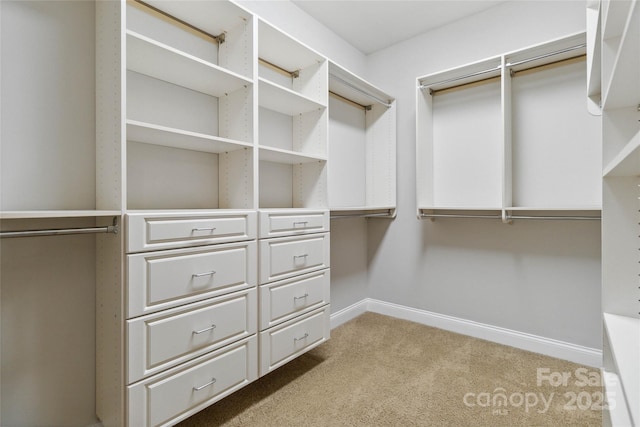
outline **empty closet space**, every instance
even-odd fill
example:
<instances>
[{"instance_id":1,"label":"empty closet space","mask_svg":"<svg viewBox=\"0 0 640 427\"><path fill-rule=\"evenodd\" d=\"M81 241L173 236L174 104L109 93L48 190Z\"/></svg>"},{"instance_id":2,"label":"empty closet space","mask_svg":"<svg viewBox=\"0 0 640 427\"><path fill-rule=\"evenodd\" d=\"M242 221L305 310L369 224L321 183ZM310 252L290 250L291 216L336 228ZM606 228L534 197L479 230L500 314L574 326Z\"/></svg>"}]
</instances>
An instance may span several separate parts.
<instances>
[{"instance_id":1,"label":"empty closet space","mask_svg":"<svg viewBox=\"0 0 640 427\"><path fill-rule=\"evenodd\" d=\"M590 215L600 210L601 186L599 167L601 163L599 118L589 114L584 106L586 97L585 36L581 33L438 73L418 78L417 109L417 194L419 214L443 210L489 211L495 216L541 211L573 212Z\"/></svg>"},{"instance_id":2,"label":"empty closet space","mask_svg":"<svg viewBox=\"0 0 640 427\"><path fill-rule=\"evenodd\" d=\"M126 5L126 148L127 208L132 209L188 209L253 208L253 105L252 86L253 68L251 59L252 47L252 29L250 15L241 16L227 3L194 2L187 4L152 2L145 4L130 0Z\"/></svg>"},{"instance_id":3,"label":"empty closet space","mask_svg":"<svg viewBox=\"0 0 640 427\"><path fill-rule=\"evenodd\" d=\"M259 21L258 27L259 143L259 208L311 208L326 207L327 202L326 175L327 151L327 60L308 47L296 41L264 21Z\"/></svg>"},{"instance_id":4,"label":"empty closet space","mask_svg":"<svg viewBox=\"0 0 640 427\"><path fill-rule=\"evenodd\" d=\"M396 204L396 110L395 99L337 64L329 62L329 154L331 159L328 172L329 196L329 208L337 214L343 215L352 213L394 216Z\"/></svg>"}]
</instances>

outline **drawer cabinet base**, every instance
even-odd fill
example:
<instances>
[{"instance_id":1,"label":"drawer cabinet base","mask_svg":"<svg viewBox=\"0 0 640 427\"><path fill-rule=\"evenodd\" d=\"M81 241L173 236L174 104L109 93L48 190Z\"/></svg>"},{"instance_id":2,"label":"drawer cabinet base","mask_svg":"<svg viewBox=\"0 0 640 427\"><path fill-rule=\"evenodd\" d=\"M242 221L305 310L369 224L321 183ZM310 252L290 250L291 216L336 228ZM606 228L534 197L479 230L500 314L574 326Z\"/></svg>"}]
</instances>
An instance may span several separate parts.
<instances>
[{"instance_id":1,"label":"drawer cabinet base","mask_svg":"<svg viewBox=\"0 0 640 427\"><path fill-rule=\"evenodd\" d=\"M128 427L151 427L172 425L190 416L243 387L257 378L257 339L255 335L248 338L169 370L128 387L127 397L128 407Z\"/></svg>"},{"instance_id":2,"label":"drawer cabinet base","mask_svg":"<svg viewBox=\"0 0 640 427\"><path fill-rule=\"evenodd\" d=\"M324 342L330 338L330 305L323 307L260 333L260 377L283 365Z\"/></svg>"}]
</instances>

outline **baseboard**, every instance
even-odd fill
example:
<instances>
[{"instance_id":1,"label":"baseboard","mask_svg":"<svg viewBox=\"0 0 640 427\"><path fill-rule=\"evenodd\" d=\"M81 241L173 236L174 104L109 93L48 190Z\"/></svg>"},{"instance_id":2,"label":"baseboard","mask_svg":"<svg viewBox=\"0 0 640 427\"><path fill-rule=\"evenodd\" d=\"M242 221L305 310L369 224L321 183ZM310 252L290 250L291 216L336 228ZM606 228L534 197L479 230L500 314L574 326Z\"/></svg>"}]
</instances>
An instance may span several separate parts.
<instances>
[{"instance_id":1,"label":"baseboard","mask_svg":"<svg viewBox=\"0 0 640 427\"><path fill-rule=\"evenodd\" d=\"M592 367L602 367L602 351L587 347L494 326L436 313L372 299L365 299L332 315L331 322L332 328L356 317L364 312L369 311L422 324L457 333L498 343Z\"/></svg>"},{"instance_id":2,"label":"baseboard","mask_svg":"<svg viewBox=\"0 0 640 427\"><path fill-rule=\"evenodd\" d=\"M368 299L364 299L360 301L336 312L331 314L330 320L330 324L331 330L351 320L368 311L367 307Z\"/></svg>"}]
</instances>

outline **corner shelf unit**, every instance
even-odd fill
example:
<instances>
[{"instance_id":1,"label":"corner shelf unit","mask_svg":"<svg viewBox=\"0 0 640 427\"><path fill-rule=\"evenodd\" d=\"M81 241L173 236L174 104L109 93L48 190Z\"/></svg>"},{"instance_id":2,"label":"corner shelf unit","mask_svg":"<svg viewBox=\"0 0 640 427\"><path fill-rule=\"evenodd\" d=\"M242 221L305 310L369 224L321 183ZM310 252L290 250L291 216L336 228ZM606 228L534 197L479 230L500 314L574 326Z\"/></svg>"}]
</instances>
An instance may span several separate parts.
<instances>
[{"instance_id":1,"label":"corner shelf unit","mask_svg":"<svg viewBox=\"0 0 640 427\"><path fill-rule=\"evenodd\" d=\"M396 103L394 98L335 63L329 62L329 151L331 159L329 166L329 206L333 218L354 216L394 218L396 213ZM344 176L350 177L345 181Z\"/></svg>"},{"instance_id":2,"label":"corner shelf unit","mask_svg":"<svg viewBox=\"0 0 640 427\"><path fill-rule=\"evenodd\" d=\"M424 77L417 78L416 158L417 164L417 213L420 218L447 216L500 218L505 222L515 219L598 219L601 206L599 118L589 114L584 106L586 73L585 58L586 46L583 32Z\"/></svg>"},{"instance_id":3,"label":"corner shelf unit","mask_svg":"<svg viewBox=\"0 0 640 427\"><path fill-rule=\"evenodd\" d=\"M640 298L640 88L640 5L637 0L616 1L602 1L591 7L599 12L600 34L591 36L598 38L601 54L599 61L601 80L600 90L602 102L602 124L603 162L602 166L603 196L602 223L602 303L604 339L603 348L603 374L607 395L615 398L615 406L603 413L603 426L627 425L640 426L640 309L638 305Z\"/></svg>"}]
</instances>

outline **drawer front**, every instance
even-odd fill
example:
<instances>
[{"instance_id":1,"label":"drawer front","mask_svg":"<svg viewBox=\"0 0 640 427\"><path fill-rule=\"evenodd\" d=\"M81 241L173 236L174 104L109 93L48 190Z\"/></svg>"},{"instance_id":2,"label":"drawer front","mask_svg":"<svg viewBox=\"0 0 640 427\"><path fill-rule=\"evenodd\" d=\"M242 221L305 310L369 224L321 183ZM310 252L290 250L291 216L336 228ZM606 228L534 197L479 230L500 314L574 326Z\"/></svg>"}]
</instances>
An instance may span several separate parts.
<instances>
[{"instance_id":1,"label":"drawer front","mask_svg":"<svg viewBox=\"0 0 640 427\"><path fill-rule=\"evenodd\" d=\"M260 333L260 375L262 376L324 342L330 338L330 306L326 305L322 308Z\"/></svg>"},{"instance_id":2,"label":"drawer front","mask_svg":"<svg viewBox=\"0 0 640 427\"><path fill-rule=\"evenodd\" d=\"M329 233L323 233L304 236L279 238L260 241L260 283L267 283L305 273L329 267L330 259L330 248Z\"/></svg>"},{"instance_id":3,"label":"drawer front","mask_svg":"<svg viewBox=\"0 0 640 427\"><path fill-rule=\"evenodd\" d=\"M324 305L330 303L330 269L320 271L265 285L260 287L260 329L263 330Z\"/></svg>"},{"instance_id":4,"label":"drawer front","mask_svg":"<svg viewBox=\"0 0 640 427\"><path fill-rule=\"evenodd\" d=\"M257 340L255 335L249 338L208 354L131 386L127 388L128 413L127 418L129 427L170 426L186 418L239 389L257 378Z\"/></svg>"},{"instance_id":5,"label":"drawer front","mask_svg":"<svg viewBox=\"0 0 640 427\"><path fill-rule=\"evenodd\" d=\"M198 248L136 254L127 256L128 292L127 318L133 317L158 311L215 296L225 294L257 285L257 247L255 242L242 242Z\"/></svg>"},{"instance_id":6,"label":"drawer front","mask_svg":"<svg viewBox=\"0 0 640 427\"><path fill-rule=\"evenodd\" d=\"M259 234L260 238L265 238L312 233L325 232L329 232L329 211L304 211L298 212L259 211Z\"/></svg>"},{"instance_id":7,"label":"drawer front","mask_svg":"<svg viewBox=\"0 0 640 427\"><path fill-rule=\"evenodd\" d=\"M256 332L257 316L257 300L255 288L138 318L127 322L128 358L128 383L134 382L203 353L246 337Z\"/></svg>"},{"instance_id":8,"label":"drawer front","mask_svg":"<svg viewBox=\"0 0 640 427\"><path fill-rule=\"evenodd\" d=\"M255 239L257 234L257 214L253 211L214 214L188 213L173 216L167 213L159 214L127 214L127 252L133 252L184 247Z\"/></svg>"}]
</instances>

